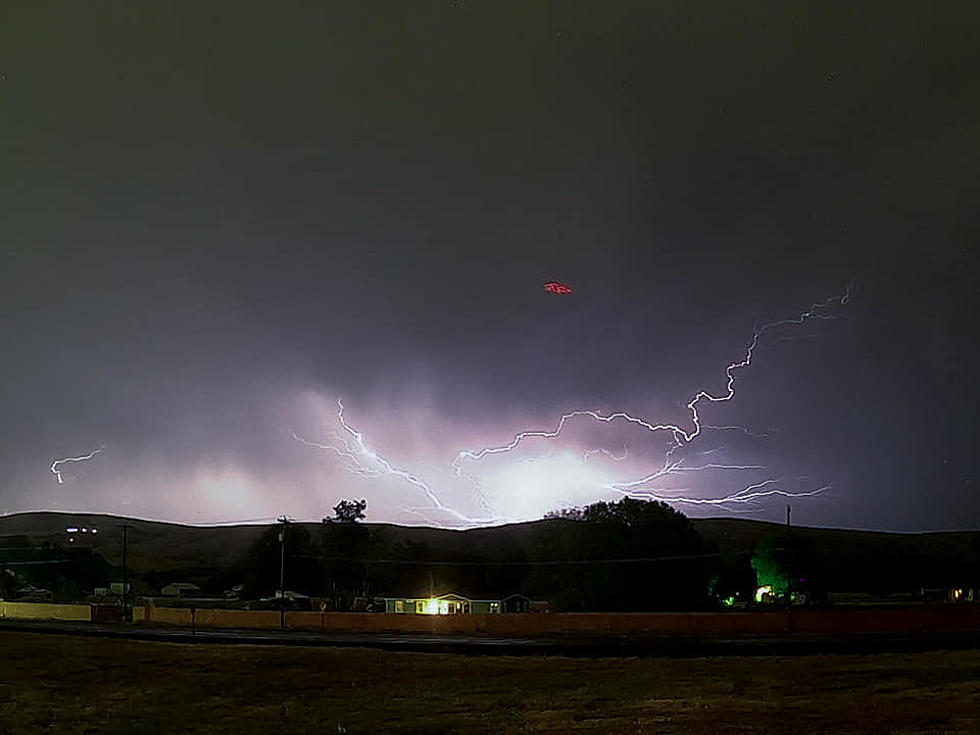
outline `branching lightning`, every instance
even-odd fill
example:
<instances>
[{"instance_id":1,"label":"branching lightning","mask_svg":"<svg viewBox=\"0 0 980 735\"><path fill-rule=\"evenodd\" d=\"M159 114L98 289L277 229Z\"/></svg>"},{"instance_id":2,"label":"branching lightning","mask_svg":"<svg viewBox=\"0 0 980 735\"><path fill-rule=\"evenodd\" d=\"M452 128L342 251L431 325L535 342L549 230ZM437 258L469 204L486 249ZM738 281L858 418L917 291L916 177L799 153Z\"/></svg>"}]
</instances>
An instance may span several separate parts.
<instances>
[{"instance_id":1,"label":"branching lightning","mask_svg":"<svg viewBox=\"0 0 980 735\"><path fill-rule=\"evenodd\" d=\"M589 409L578 409L562 415L551 430L527 430L519 432L506 444L474 450L461 450L450 465L456 474L461 473L463 461L478 461L489 456L511 452L528 439L556 439L571 421L577 418L587 418L600 423L627 422L652 433L668 432L673 441L660 468L642 477L630 481L608 484L609 489L659 499L696 504L723 505L733 503L748 503L768 496L806 497L822 493L828 486L808 491L793 492L781 489L761 490L780 481L772 478L720 498L697 498L673 496L657 496L645 485L671 474L711 470L765 470L763 465L741 465L709 464L692 467L684 465L684 459L674 460L673 455L677 450L694 442L704 430L737 431L751 437L766 438L765 434L756 434L741 426L717 426L702 424L699 407L702 402L721 403L734 400L737 372L751 366L753 357L763 337L768 333L781 327L802 326L811 320L826 320L838 318L829 309L834 305L846 305L850 296L850 283L841 296L814 303L798 317L774 321L755 326L753 334L742 358L729 364L725 369L726 387L724 392L717 395L701 389L685 404L691 416L691 427L686 429L676 424L652 422L623 411L605 414ZM587 450L585 460L597 452L608 454L607 450Z\"/></svg>"},{"instance_id":2,"label":"branching lightning","mask_svg":"<svg viewBox=\"0 0 980 735\"><path fill-rule=\"evenodd\" d=\"M793 498L809 497L818 495L833 487L829 484L809 491L800 491L792 492L776 488L765 490L761 489L782 481L777 478L771 478L761 482L750 485L735 493L720 498L703 498L681 497L662 495L665 489L640 492L632 495L646 499L689 504L706 505L746 504L765 497L778 496Z\"/></svg>"},{"instance_id":3,"label":"branching lightning","mask_svg":"<svg viewBox=\"0 0 980 735\"><path fill-rule=\"evenodd\" d=\"M482 507L491 513L479 478L465 471L464 464L514 452L530 439L551 440L559 438L571 423L585 420L597 424L622 424L648 433L665 435L663 461L655 469L635 478L611 482L596 479L593 473L608 471L600 468L591 471L597 489L643 499L735 509L772 497L801 498L819 495L830 489L830 485L807 489L792 489L782 478L772 477L751 483L720 497L699 497L692 488L661 486L663 478L709 472L764 472L768 468L764 464L717 461L688 462L694 456L707 456L724 448L716 445L695 452L685 451L707 431L737 432L754 439L765 440L768 435L735 425L714 425L702 423L703 403L724 403L734 400L738 373L750 366L764 337L784 327L800 327L810 321L836 319L831 306L847 304L850 294L849 285L841 296L815 303L797 317L756 325L742 357L725 368L725 390L716 394L704 389L698 390L684 405L690 415L690 425L655 422L626 411L606 413L593 409L578 409L562 414L551 429L528 429L517 432L508 443L477 449L462 449L449 465L453 477L471 484L477 489ZM346 470L360 479L398 478L421 491L430 503L428 508L407 507L402 510L427 519L432 512L444 513L465 524L480 524L506 520L498 515L487 518L474 518L446 504L427 482L416 473L395 466L377 451L369 447L362 433L347 421L342 400L338 400L337 420L340 430L332 434L329 443L310 441L290 431L293 438L308 447L331 452L343 461ZM599 456L617 464L631 457L625 444L621 455L601 447L588 449L577 457L583 468ZM542 461L569 461L568 453L557 457L550 452L539 456L521 458L519 465ZM794 336L778 334L766 344L790 339Z\"/></svg>"},{"instance_id":4,"label":"branching lightning","mask_svg":"<svg viewBox=\"0 0 980 735\"><path fill-rule=\"evenodd\" d=\"M385 476L392 476L402 479L422 491L434 507L429 509L444 512L465 523L472 524L480 524L503 520L499 517L472 518L445 504L424 480L412 472L393 466L384 456L368 447L361 432L349 424L344 414L344 407L342 399L338 399L337 419L347 437L340 434L335 436L341 446L309 441L290 431L292 437L308 447L331 451L346 460L346 469L356 476L365 479L373 479ZM401 509L426 518L422 508L403 508Z\"/></svg>"},{"instance_id":5,"label":"branching lightning","mask_svg":"<svg viewBox=\"0 0 980 735\"><path fill-rule=\"evenodd\" d=\"M90 460L105 450L105 444L85 455L77 457L70 457L54 460L50 466L50 470L55 476L59 485L64 484L64 480L58 467L65 463L76 463Z\"/></svg>"},{"instance_id":6,"label":"branching lightning","mask_svg":"<svg viewBox=\"0 0 980 735\"><path fill-rule=\"evenodd\" d=\"M590 449L585 452L583 456L583 462L587 462L595 455L600 454L615 462L621 462L627 459L629 455L628 446L624 445L622 453L618 455L604 448L600 448Z\"/></svg>"}]
</instances>

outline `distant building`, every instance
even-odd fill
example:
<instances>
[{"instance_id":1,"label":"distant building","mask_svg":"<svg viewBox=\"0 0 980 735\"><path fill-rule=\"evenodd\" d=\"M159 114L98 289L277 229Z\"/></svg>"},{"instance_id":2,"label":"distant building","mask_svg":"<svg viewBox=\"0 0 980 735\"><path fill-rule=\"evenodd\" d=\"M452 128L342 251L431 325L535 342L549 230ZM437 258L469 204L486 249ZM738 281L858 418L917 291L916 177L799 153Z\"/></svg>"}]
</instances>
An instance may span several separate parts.
<instances>
[{"instance_id":1,"label":"distant building","mask_svg":"<svg viewBox=\"0 0 980 735\"><path fill-rule=\"evenodd\" d=\"M25 602L52 602L54 597L53 591L41 588L28 584L18 589L15 594L15 600Z\"/></svg>"},{"instance_id":2,"label":"distant building","mask_svg":"<svg viewBox=\"0 0 980 735\"><path fill-rule=\"evenodd\" d=\"M976 590L973 588L968 587L964 588L952 588L947 591L947 600L950 602L973 602L977 600Z\"/></svg>"},{"instance_id":3,"label":"distant building","mask_svg":"<svg viewBox=\"0 0 980 735\"><path fill-rule=\"evenodd\" d=\"M527 597L523 595L515 593L501 598L500 602L502 612L509 613L525 613L530 612L531 600Z\"/></svg>"},{"instance_id":4,"label":"distant building","mask_svg":"<svg viewBox=\"0 0 980 735\"><path fill-rule=\"evenodd\" d=\"M400 614L450 615L461 614L489 614L543 612L549 610L547 601L533 601L521 594L495 595L482 598L473 598L452 592L432 597L376 597L375 608L387 613Z\"/></svg>"},{"instance_id":5,"label":"distant building","mask_svg":"<svg viewBox=\"0 0 980 735\"><path fill-rule=\"evenodd\" d=\"M312 600L309 596L295 591L287 590L275 590L274 596L261 598L248 603L247 609L254 610L279 609L282 607L293 610L312 610Z\"/></svg>"},{"instance_id":6,"label":"distant building","mask_svg":"<svg viewBox=\"0 0 980 735\"><path fill-rule=\"evenodd\" d=\"M980 600L980 589L968 586L961 587L941 588L920 588L918 595L919 599L928 602L953 602L957 603L974 602Z\"/></svg>"},{"instance_id":7,"label":"distant building","mask_svg":"<svg viewBox=\"0 0 980 735\"><path fill-rule=\"evenodd\" d=\"M168 597L177 597L198 596L200 589L198 585L187 582L175 582L164 586L161 590L161 595Z\"/></svg>"}]
</instances>

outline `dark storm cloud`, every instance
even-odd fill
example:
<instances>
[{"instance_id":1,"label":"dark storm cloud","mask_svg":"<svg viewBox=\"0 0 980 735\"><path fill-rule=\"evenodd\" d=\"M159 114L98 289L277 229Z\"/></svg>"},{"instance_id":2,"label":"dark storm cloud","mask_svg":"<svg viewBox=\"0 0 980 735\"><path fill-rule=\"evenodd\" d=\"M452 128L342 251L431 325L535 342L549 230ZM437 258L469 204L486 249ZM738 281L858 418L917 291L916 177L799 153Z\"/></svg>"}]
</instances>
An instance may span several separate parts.
<instances>
[{"instance_id":1,"label":"dark storm cloud","mask_svg":"<svg viewBox=\"0 0 980 735\"><path fill-rule=\"evenodd\" d=\"M771 435L765 447L738 448L787 473L834 484L834 490L801 506L800 522L891 528L970 526L978 516L972 454L976 436L974 211L978 188L976 13L966 5L875 4L831 12L817 3L727 5L391 3L372 6L148 3L130 6L57 3L6 10L0 33L2 285L2 508L17 509L67 503L196 520L190 509L212 485L227 488L209 501L208 512L234 518L289 511L316 517L340 494L368 495L336 465L282 441L284 428L324 431L338 394L404 466L433 468L462 447L504 442L529 421L538 429L572 408L628 409L657 420L687 421L683 404L699 389L724 390L724 366L741 356L755 320L788 316L856 281L847 312L807 339L764 345L732 405L710 410L717 423L744 422ZM67 498L46 470L52 458L88 452L105 442L99 465L74 466ZM555 277L577 287L572 298L551 297L540 286ZM413 501L389 484L373 491L398 496L386 513ZM706 479L704 492L724 492L721 481ZM420 426L440 435L426 446Z\"/></svg>"}]
</instances>

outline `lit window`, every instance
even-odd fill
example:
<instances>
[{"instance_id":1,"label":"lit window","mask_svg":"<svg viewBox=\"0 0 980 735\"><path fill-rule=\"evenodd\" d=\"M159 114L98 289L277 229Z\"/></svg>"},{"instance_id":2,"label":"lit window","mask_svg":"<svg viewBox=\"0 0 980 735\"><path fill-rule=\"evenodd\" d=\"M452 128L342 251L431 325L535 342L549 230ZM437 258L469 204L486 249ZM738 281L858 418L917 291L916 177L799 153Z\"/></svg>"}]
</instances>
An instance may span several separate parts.
<instances>
[{"instance_id":1,"label":"lit window","mask_svg":"<svg viewBox=\"0 0 980 735\"><path fill-rule=\"evenodd\" d=\"M404 613L404 601L400 600L395 600L395 613Z\"/></svg>"},{"instance_id":2,"label":"lit window","mask_svg":"<svg viewBox=\"0 0 980 735\"><path fill-rule=\"evenodd\" d=\"M415 612L418 614L425 614L425 602L422 600L416 600L415 605Z\"/></svg>"}]
</instances>

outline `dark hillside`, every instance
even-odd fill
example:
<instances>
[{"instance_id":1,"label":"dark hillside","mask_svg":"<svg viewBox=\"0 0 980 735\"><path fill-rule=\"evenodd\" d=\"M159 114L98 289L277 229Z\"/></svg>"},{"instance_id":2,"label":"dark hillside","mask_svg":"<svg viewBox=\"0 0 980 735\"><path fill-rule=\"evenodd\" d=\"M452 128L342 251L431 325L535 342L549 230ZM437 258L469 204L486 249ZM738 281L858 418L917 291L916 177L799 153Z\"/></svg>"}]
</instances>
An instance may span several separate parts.
<instances>
[{"instance_id":1,"label":"dark hillside","mask_svg":"<svg viewBox=\"0 0 980 735\"><path fill-rule=\"evenodd\" d=\"M965 586L973 583L980 547L980 534L969 532L906 534L796 527L791 532L810 547L826 568L832 590L862 592L912 592L922 587ZM128 560L133 573L240 569L253 545L270 526L266 525L217 526L193 526L125 518L130 526ZM554 519L462 531L365 523L365 528L381 532L388 547L395 549L407 542L424 549L427 560L475 562L519 558L545 559L539 543L548 536L547 530L564 521ZM74 533L76 547L97 549L112 565L121 564L122 518L100 514L38 512L0 516L0 538L24 537L32 543L68 547L67 526L97 528L98 535ZM729 558L750 556L762 539L783 537L784 525L747 520L715 518L691 521L703 540ZM319 538L320 523L304 523L313 540ZM435 576L450 583L459 577L445 572ZM397 577L390 566L387 578Z\"/></svg>"}]
</instances>

